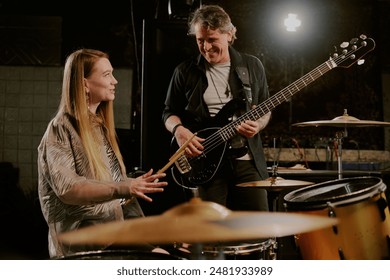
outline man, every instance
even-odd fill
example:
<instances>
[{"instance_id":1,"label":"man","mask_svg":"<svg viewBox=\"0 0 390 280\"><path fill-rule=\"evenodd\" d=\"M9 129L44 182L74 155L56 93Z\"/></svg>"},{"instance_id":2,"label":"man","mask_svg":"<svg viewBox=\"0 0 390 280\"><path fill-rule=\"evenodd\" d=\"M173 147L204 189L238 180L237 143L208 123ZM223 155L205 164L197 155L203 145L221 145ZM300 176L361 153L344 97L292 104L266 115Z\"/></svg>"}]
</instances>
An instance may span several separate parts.
<instances>
[{"instance_id":1,"label":"man","mask_svg":"<svg viewBox=\"0 0 390 280\"><path fill-rule=\"evenodd\" d=\"M270 112L258 118L257 113L252 117L240 119L244 114L269 97L268 88L264 68L259 59L253 56L241 53L235 50L232 45L236 37L236 28L232 23L230 17L219 5L204 5L195 11L189 22L189 34L195 36L200 54L197 58L188 60L177 66L173 74L168 90L163 113L163 119L166 129L172 133L179 147L186 143L185 155L192 174L190 180L181 181L188 173L177 172L174 178L182 186L196 189L203 200L215 202L234 210L244 210L269 211L267 193L264 189L237 187L239 183L262 180L268 177L261 139L259 132L268 124L270 117ZM215 125L211 121L221 124L221 120L226 113L226 109L235 113L227 118L237 136L231 137L231 131L218 130L215 132L224 135L217 137L212 134L205 138L201 133L194 135L200 128ZM214 138L229 138L229 147L225 150L222 145L221 157L214 156L215 162L208 169L207 160L212 158L208 153L208 149L215 144ZM194 159L205 160L206 166L202 164L198 171L206 173L197 176ZM231 155L231 151L246 151L236 156Z\"/></svg>"}]
</instances>

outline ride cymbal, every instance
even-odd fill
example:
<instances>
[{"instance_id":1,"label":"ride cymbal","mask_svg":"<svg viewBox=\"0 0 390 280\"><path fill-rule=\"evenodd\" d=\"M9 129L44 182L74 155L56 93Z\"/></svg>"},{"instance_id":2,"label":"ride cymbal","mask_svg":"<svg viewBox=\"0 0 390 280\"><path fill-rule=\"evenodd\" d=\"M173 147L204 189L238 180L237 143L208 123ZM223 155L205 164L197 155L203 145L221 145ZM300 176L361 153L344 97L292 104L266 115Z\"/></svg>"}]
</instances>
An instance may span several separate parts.
<instances>
[{"instance_id":1,"label":"ride cymbal","mask_svg":"<svg viewBox=\"0 0 390 280\"><path fill-rule=\"evenodd\" d=\"M276 177L276 178L271 177L267 179L259 181L254 181L243 183L236 185L239 187L247 187L262 188L271 191L279 191L284 189L295 188L306 186L314 184L314 182L303 181L299 180L287 180L280 177Z\"/></svg>"},{"instance_id":2,"label":"ride cymbal","mask_svg":"<svg viewBox=\"0 0 390 280\"><path fill-rule=\"evenodd\" d=\"M124 245L145 243L158 244L166 244L178 242L187 243L206 243L251 240L260 238L281 237L315 230L332 226L337 223L337 219L312 215L278 212L258 212L242 211L234 212L216 203L203 201L195 197L190 201L177 206L159 215L114 222L92 226L61 234L58 239L65 244L120 244Z\"/></svg>"},{"instance_id":3,"label":"ride cymbal","mask_svg":"<svg viewBox=\"0 0 390 280\"><path fill-rule=\"evenodd\" d=\"M345 110L344 114L335 118L331 120L323 120L304 122L292 124L292 126L301 126L299 127L308 126L326 126L343 127L347 127L351 126L356 127L379 126L390 126L390 122L375 121L369 120L361 120L355 117L351 116L349 116Z\"/></svg>"}]
</instances>

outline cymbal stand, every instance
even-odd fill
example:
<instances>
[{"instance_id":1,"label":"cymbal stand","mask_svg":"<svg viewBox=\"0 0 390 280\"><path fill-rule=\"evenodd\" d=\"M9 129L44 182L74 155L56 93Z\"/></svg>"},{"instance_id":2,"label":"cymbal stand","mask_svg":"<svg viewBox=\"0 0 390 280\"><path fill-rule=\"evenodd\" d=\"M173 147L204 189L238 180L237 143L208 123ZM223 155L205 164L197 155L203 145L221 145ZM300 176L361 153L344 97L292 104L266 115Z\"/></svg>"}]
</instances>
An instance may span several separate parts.
<instances>
[{"instance_id":1,"label":"cymbal stand","mask_svg":"<svg viewBox=\"0 0 390 280\"><path fill-rule=\"evenodd\" d=\"M199 188L197 187L193 188L189 188L191 189L191 192L193 196L193 198L200 198L199 192Z\"/></svg>"},{"instance_id":2,"label":"cymbal stand","mask_svg":"<svg viewBox=\"0 0 390 280\"><path fill-rule=\"evenodd\" d=\"M204 254L203 253L203 244L201 243L194 243L193 246L190 251L190 255L191 259L196 260L204 260L205 258Z\"/></svg>"},{"instance_id":3,"label":"cymbal stand","mask_svg":"<svg viewBox=\"0 0 390 280\"><path fill-rule=\"evenodd\" d=\"M345 137L347 137L347 130L345 126L344 132L336 132L336 136L338 155L337 154L338 162L338 179L342 179L343 177L342 172L343 174L342 159L342 139Z\"/></svg>"},{"instance_id":4,"label":"cymbal stand","mask_svg":"<svg viewBox=\"0 0 390 280\"><path fill-rule=\"evenodd\" d=\"M337 132L336 134L336 138L338 145L338 179L342 179L343 178L342 174L343 170L342 165L342 138L347 137L347 129L348 128L344 127L344 132ZM351 191L348 185L348 183L345 187L347 193L351 193Z\"/></svg>"},{"instance_id":5,"label":"cymbal stand","mask_svg":"<svg viewBox=\"0 0 390 280\"><path fill-rule=\"evenodd\" d=\"M275 183L277 179L278 175L278 164L280 153L277 156L276 147L276 138L274 138L273 141L273 146L274 154L273 158L274 158L272 169L271 181L271 185ZM272 200L272 209L273 211L277 211L277 208L279 196L276 192Z\"/></svg>"},{"instance_id":6,"label":"cymbal stand","mask_svg":"<svg viewBox=\"0 0 390 280\"><path fill-rule=\"evenodd\" d=\"M276 181L278 176L278 168L280 153L280 149L278 154L277 155L276 148L276 138L273 139L274 159L272 169L272 178L271 184L275 184ZM273 193L274 196L272 200L272 210L273 212L277 212L278 211L279 193ZM276 237L271 237L270 239L274 240L275 248L277 248L278 241ZM275 251L274 255L274 259L276 259L277 254Z\"/></svg>"},{"instance_id":7,"label":"cymbal stand","mask_svg":"<svg viewBox=\"0 0 390 280\"><path fill-rule=\"evenodd\" d=\"M274 138L273 141L273 148L274 152L273 159L274 159L272 169L272 179L275 180L277 179L278 175L277 171L278 167L278 164L280 153L277 154L276 151L276 138Z\"/></svg>"}]
</instances>

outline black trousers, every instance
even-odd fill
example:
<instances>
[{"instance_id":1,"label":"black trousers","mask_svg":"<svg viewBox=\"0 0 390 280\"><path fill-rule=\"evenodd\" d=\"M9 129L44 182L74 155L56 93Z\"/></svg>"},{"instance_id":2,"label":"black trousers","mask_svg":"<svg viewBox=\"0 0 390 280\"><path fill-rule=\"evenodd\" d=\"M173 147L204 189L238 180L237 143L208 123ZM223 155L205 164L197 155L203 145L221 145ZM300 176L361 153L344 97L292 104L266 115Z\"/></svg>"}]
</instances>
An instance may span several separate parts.
<instances>
[{"instance_id":1,"label":"black trousers","mask_svg":"<svg viewBox=\"0 0 390 280\"><path fill-rule=\"evenodd\" d=\"M242 187L238 187L237 185L244 182L257 181L266 179L261 177L256 168L252 160L233 160L227 160L219 169L211 181L204 185L198 187L198 190L200 198L205 201L211 201L225 206L229 209L236 211L269 211L268 199L266 190L260 188Z\"/></svg>"}]
</instances>

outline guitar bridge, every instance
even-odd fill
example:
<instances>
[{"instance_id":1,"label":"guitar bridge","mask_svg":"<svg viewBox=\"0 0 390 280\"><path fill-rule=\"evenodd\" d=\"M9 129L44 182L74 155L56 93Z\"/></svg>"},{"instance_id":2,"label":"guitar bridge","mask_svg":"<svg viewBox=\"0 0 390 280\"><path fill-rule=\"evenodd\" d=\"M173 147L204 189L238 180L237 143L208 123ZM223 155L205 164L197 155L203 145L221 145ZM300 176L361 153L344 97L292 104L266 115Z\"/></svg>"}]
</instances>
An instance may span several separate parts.
<instances>
[{"instance_id":1,"label":"guitar bridge","mask_svg":"<svg viewBox=\"0 0 390 280\"><path fill-rule=\"evenodd\" d=\"M183 174L188 173L192 168L187 159L185 155L181 155L175 162L175 164L180 173Z\"/></svg>"}]
</instances>

